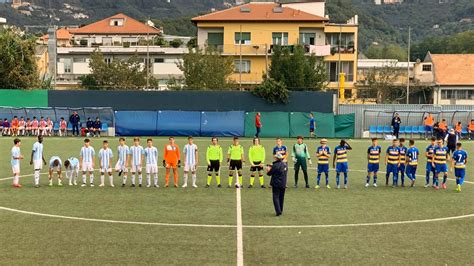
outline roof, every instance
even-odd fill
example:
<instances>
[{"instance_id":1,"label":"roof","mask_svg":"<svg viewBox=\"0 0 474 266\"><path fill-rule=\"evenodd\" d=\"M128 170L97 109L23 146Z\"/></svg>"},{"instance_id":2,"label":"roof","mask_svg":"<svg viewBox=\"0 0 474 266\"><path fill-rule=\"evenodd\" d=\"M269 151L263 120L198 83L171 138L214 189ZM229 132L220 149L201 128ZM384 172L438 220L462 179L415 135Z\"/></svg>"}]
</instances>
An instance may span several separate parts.
<instances>
[{"instance_id":1,"label":"roof","mask_svg":"<svg viewBox=\"0 0 474 266\"><path fill-rule=\"evenodd\" d=\"M250 3L238 6L193 18L192 21L196 22L213 21L286 21L325 22L329 19L285 6L280 6L280 4L274 3L261 3Z\"/></svg>"},{"instance_id":2,"label":"roof","mask_svg":"<svg viewBox=\"0 0 474 266\"><path fill-rule=\"evenodd\" d=\"M122 13L120 13L115 15L85 26L72 31L73 34L119 34L117 35L126 34L160 34L161 32L159 29L149 26ZM114 26L109 24L112 19L123 19L125 23L121 26Z\"/></svg>"},{"instance_id":3,"label":"roof","mask_svg":"<svg viewBox=\"0 0 474 266\"><path fill-rule=\"evenodd\" d=\"M471 74L474 73L474 54L428 54L428 62L431 57L431 62L433 63L434 67L435 83L438 85L474 85L474 75Z\"/></svg>"},{"instance_id":4,"label":"roof","mask_svg":"<svg viewBox=\"0 0 474 266\"><path fill-rule=\"evenodd\" d=\"M59 40L70 40L72 39L72 35L69 29L65 28L61 28L56 31L56 39ZM47 34L46 34L39 38L42 40L46 41L49 39L49 35Z\"/></svg>"}]
</instances>

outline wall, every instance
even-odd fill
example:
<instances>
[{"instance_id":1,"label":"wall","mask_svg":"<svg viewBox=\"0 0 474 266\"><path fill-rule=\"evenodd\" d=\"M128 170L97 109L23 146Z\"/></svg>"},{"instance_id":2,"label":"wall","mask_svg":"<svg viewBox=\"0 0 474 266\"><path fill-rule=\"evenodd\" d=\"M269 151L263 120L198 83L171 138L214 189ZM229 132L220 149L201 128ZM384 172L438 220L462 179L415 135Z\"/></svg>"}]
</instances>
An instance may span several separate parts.
<instances>
[{"instance_id":1,"label":"wall","mask_svg":"<svg viewBox=\"0 0 474 266\"><path fill-rule=\"evenodd\" d=\"M48 107L48 91L46 90L0 90L0 106L15 107Z\"/></svg>"},{"instance_id":2,"label":"wall","mask_svg":"<svg viewBox=\"0 0 474 266\"><path fill-rule=\"evenodd\" d=\"M230 91L226 92L212 91L163 91L159 92L131 91L61 91L53 90L49 92L49 106L54 107L95 107L106 106L118 111L125 110L172 110L195 111L262 111L305 112L316 111L314 112L332 113L334 109L335 95L330 92L292 92L290 96L290 101L287 105L281 104L270 104L248 92Z\"/></svg>"}]
</instances>

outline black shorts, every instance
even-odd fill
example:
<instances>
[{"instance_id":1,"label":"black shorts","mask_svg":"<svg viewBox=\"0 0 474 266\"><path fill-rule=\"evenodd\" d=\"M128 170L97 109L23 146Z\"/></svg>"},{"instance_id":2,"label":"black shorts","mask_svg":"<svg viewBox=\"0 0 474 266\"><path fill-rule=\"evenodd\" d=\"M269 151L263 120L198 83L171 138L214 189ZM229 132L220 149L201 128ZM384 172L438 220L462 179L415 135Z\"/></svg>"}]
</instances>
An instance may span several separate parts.
<instances>
[{"instance_id":1,"label":"black shorts","mask_svg":"<svg viewBox=\"0 0 474 266\"><path fill-rule=\"evenodd\" d=\"M220 161L218 160L210 160L210 164L207 169L208 172L218 172L220 169Z\"/></svg>"},{"instance_id":2,"label":"black shorts","mask_svg":"<svg viewBox=\"0 0 474 266\"><path fill-rule=\"evenodd\" d=\"M450 153L454 153L456 149L456 147L454 146L447 146L448 148L448 152Z\"/></svg>"},{"instance_id":3,"label":"black shorts","mask_svg":"<svg viewBox=\"0 0 474 266\"><path fill-rule=\"evenodd\" d=\"M231 160L230 163L229 169L232 170L242 170L242 160Z\"/></svg>"},{"instance_id":4,"label":"black shorts","mask_svg":"<svg viewBox=\"0 0 474 266\"><path fill-rule=\"evenodd\" d=\"M260 166L261 162L253 162L253 163L255 166L250 167L250 171L253 172L257 171L261 171L263 170L263 166Z\"/></svg>"}]
</instances>

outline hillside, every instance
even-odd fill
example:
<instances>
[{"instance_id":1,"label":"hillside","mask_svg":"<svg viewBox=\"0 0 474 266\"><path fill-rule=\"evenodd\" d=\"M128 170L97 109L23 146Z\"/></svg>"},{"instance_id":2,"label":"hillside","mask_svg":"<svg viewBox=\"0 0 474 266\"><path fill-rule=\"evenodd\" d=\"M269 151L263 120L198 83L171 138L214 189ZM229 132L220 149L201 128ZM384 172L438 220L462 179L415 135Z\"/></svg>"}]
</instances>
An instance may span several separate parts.
<instances>
[{"instance_id":1,"label":"hillside","mask_svg":"<svg viewBox=\"0 0 474 266\"><path fill-rule=\"evenodd\" d=\"M474 29L474 0L451 0L445 4L439 4L439 0L406 0L404 4L384 5L375 5L372 0L327 0L327 11L332 22L343 22L355 14L359 14L360 30L360 45L363 50L375 42L383 45L393 43L406 47L408 26L412 27L412 37L415 42L428 37L450 35L460 32ZM57 25L80 25L121 12L142 20L150 18L156 21L160 26L164 26L166 34L191 35L195 33L194 25L187 19L195 15L208 12L212 9L225 9L224 0L170 0L169 4L167 0L68 0L67 2L58 0L29 0L33 5L33 11L31 17L19 13L5 4L0 4L0 16L6 17L11 24L22 25L48 25L50 21L49 16L54 18L53 23ZM49 2L51 2L51 12L49 8ZM226 2L234 2L230 0Z\"/></svg>"}]
</instances>

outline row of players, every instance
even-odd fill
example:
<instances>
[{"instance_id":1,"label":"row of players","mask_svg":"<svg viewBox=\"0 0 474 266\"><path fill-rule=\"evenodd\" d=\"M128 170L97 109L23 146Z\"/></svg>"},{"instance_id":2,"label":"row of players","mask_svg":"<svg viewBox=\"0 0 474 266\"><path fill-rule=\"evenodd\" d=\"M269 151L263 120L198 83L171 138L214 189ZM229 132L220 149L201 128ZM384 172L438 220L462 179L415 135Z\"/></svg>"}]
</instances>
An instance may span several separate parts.
<instances>
[{"instance_id":1,"label":"row of players","mask_svg":"<svg viewBox=\"0 0 474 266\"><path fill-rule=\"evenodd\" d=\"M24 117L19 117L15 116L10 123L6 117L1 124L0 122L0 129L1 135L6 136L11 136L15 137L20 136L52 136L54 133L54 123L49 117L45 118L41 116L39 121L35 116L31 121L28 117L25 121ZM94 121L89 117L86 123L86 127L87 133L91 136L95 136L99 137L102 127L102 123L98 117ZM59 122L58 129L58 136L67 136L67 128L68 124L64 117L61 117Z\"/></svg>"},{"instance_id":2,"label":"row of players","mask_svg":"<svg viewBox=\"0 0 474 266\"><path fill-rule=\"evenodd\" d=\"M140 138L134 138L134 146L128 147L124 138L119 138L118 159L114 169L123 177L122 186L126 185L130 167L132 188L135 186L136 173L138 176L138 185L142 187L142 165L146 165L147 187L151 186L151 176L154 176L154 186L158 188L158 150L153 145L153 141L148 139L146 148L140 146ZM411 187L415 185L417 167L419 162L420 152L415 146L415 140L409 140L409 147L405 146L403 139L393 141L386 151L385 163L387 167L386 176L386 184L388 186L390 175L394 176L392 186L398 186L399 173L401 176L401 185L404 186L405 173L411 183ZM76 185L80 170L82 170L82 186L87 186L87 174L89 174L90 185L94 186L95 149L90 145L90 139L85 139L79 158L71 157L66 160L63 165L61 159L57 156L53 156L49 163L49 185L53 186L52 177L54 172L58 173L58 184L61 185L63 166L70 185ZM449 149L445 146L443 140L431 138L431 143L426 149L425 155L427 159L425 188L429 186L430 174L433 173L433 188L439 189L439 175L443 176L442 188L446 189L446 183L448 176ZM238 177L235 187L240 187L243 183L242 167L245 161L243 148L236 137L227 152L227 161L229 168L228 186L232 187L234 174L237 173ZM177 168L181 167L181 158L180 149L171 136L164 148L163 165L166 169L165 186L169 187L169 178L172 170L174 178L174 186L178 188L178 173ZM263 169L266 156L265 149L260 143L259 139L255 138L249 152L249 157L251 174L249 188L253 187L257 174L261 188L265 188ZM302 137L298 137L297 142L293 147L291 155L295 168L295 187L298 187L298 177L300 169L303 171L306 187L309 188L307 163L312 164L309 150ZM224 157L222 148L218 143L218 138L212 138L211 144L207 149L206 156L208 175L206 188L210 186L214 172L218 187L221 187L220 176L220 168ZM344 188L348 188L348 175L349 169L347 152L353 149L344 139L335 149L332 164L336 171L336 186L340 189L340 175L344 174ZM188 141L183 150L185 159L184 170L184 183L181 187L187 187L189 173L192 173L192 186L196 187L196 174L199 163L198 148L193 142L193 138L189 136ZM322 139L316 151L317 161L317 171L316 188L320 188L321 177L324 173L326 180L326 187L330 189L329 180L329 161L331 157L331 152L326 139ZM369 187L370 179L373 178L373 186L377 187L377 179L382 151L377 139L372 139L372 145L367 149L368 171L366 187ZM100 187L105 185L105 175L109 175L110 185L114 186L113 182L112 165L113 152L109 147L109 143L105 140L98 154L100 165L101 180ZM467 160L467 153L462 149L462 144L458 143L452 157L451 163L456 176L457 190L460 191L464 180ZM40 135L37 142L33 146L30 164L34 166L35 186L39 187L39 179L42 166L47 164L43 154L43 139ZM21 140L15 138L12 150L12 167L14 175L14 186L19 188L20 162L23 157L20 151ZM289 153L279 137L273 151L273 156L282 155L286 162Z\"/></svg>"}]
</instances>

